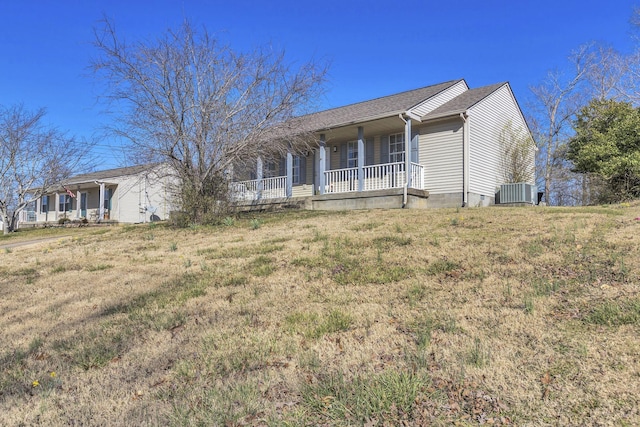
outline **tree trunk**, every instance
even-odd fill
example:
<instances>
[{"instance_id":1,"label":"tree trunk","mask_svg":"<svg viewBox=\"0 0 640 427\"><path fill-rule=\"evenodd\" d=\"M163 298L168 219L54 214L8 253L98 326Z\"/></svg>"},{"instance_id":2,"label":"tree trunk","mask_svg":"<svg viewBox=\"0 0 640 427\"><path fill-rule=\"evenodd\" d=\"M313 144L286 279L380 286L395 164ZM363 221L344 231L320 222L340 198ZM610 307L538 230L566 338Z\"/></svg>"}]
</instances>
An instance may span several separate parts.
<instances>
[{"instance_id":1,"label":"tree trunk","mask_svg":"<svg viewBox=\"0 0 640 427\"><path fill-rule=\"evenodd\" d=\"M11 218L10 223L9 231L12 232L16 231L18 227L18 223L19 213L14 213Z\"/></svg>"},{"instance_id":2,"label":"tree trunk","mask_svg":"<svg viewBox=\"0 0 640 427\"><path fill-rule=\"evenodd\" d=\"M551 175L548 171L546 174L545 172L545 192L544 196L547 206L551 206L550 195L551 179Z\"/></svg>"}]
</instances>

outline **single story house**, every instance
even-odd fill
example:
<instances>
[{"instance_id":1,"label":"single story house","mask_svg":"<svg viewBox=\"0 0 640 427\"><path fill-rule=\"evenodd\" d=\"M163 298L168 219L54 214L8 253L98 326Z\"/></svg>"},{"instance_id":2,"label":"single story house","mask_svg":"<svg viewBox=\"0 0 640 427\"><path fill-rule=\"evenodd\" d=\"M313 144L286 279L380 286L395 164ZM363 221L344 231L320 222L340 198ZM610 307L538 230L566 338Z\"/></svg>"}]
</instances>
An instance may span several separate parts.
<instances>
[{"instance_id":1,"label":"single story house","mask_svg":"<svg viewBox=\"0 0 640 427\"><path fill-rule=\"evenodd\" d=\"M126 223L137 223L168 219L172 206L168 186L169 178L163 175L161 165L143 165L119 168L84 174L74 176L51 188L28 209L22 212L21 223L53 223L65 218L71 221L85 219L92 222L112 221Z\"/></svg>"},{"instance_id":2,"label":"single story house","mask_svg":"<svg viewBox=\"0 0 640 427\"><path fill-rule=\"evenodd\" d=\"M308 209L352 209L376 207L439 207L484 206L494 203L497 191L506 181L508 163L505 159L504 132L509 128L524 135L532 141L531 134L510 86L507 82L472 89L462 80L455 80L298 117L314 130L318 143L303 155L289 154L279 162L264 164L259 158L252 179L233 182L232 187L237 201L250 205L273 203L277 200L306 197ZM527 148L527 185L535 186L535 147L532 142Z\"/></svg>"}]
</instances>

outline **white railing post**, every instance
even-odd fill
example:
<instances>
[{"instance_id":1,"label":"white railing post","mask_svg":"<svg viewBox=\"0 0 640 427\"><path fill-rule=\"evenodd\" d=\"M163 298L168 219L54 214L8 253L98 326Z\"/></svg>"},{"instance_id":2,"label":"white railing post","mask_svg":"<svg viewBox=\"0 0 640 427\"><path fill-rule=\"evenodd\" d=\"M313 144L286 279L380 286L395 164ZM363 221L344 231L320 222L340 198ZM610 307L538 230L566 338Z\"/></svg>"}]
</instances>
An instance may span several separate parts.
<instances>
[{"instance_id":1,"label":"white railing post","mask_svg":"<svg viewBox=\"0 0 640 427\"><path fill-rule=\"evenodd\" d=\"M100 221L104 220L105 208L104 204L105 192L105 186L104 182L100 182L99 199L100 197L99 206L99 219Z\"/></svg>"},{"instance_id":2,"label":"white railing post","mask_svg":"<svg viewBox=\"0 0 640 427\"><path fill-rule=\"evenodd\" d=\"M263 164L262 157L258 155L257 159L256 168L256 197L258 200L262 198L263 176Z\"/></svg>"},{"instance_id":3,"label":"white railing post","mask_svg":"<svg viewBox=\"0 0 640 427\"><path fill-rule=\"evenodd\" d=\"M324 134L320 134L319 154L318 159L319 163L318 168L318 175L319 193L324 195L325 191L325 179L326 157L326 147L325 136Z\"/></svg>"},{"instance_id":4,"label":"white railing post","mask_svg":"<svg viewBox=\"0 0 640 427\"><path fill-rule=\"evenodd\" d=\"M55 216L54 221L57 221L59 218L59 194L60 193L56 192L54 197L55 197L54 201L55 211Z\"/></svg>"},{"instance_id":5,"label":"white railing post","mask_svg":"<svg viewBox=\"0 0 640 427\"><path fill-rule=\"evenodd\" d=\"M293 156L291 152L287 152L286 159L286 177L287 181L286 186L286 197L292 197L293 177Z\"/></svg>"},{"instance_id":6,"label":"white railing post","mask_svg":"<svg viewBox=\"0 0 640 427\"><path fill-rule=\"evenodd\" d=\"M407 188L411 187L411 176L410 172L411 168L411 130L412 122L411 118L406 119L405 132L405 144L404 142L405 150L405 168L406 184Z\"/></svg>"},{"instance_id":7,"label":"white railing post","mask_svg":"<svg viewBox=\"0 0 640 427\"><path fill-rule=\"evenodd\" d=\"M357 166L358 188L360 192L364 190L364 163L365 155L364 151L365 149L363 131L363 127L359 126L357 130L358 132L358 149Z\"/></svg>"}]
</instances>

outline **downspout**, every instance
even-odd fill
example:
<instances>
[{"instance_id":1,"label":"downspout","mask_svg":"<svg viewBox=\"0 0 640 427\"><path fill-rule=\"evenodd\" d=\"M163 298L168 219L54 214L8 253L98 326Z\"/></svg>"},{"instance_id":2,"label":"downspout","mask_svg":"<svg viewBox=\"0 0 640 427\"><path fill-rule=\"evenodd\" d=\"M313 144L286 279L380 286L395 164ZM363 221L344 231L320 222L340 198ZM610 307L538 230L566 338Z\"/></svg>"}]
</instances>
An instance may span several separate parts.
<instances>
[{"instance_id":1,"label":"downspout","mask_svg":"<svg viewBox=\"0 0 640 427\"><path fill-rule=\"evenodd\" d=\"M469 148L469 117L467 111L460 113L460 117L463 122L463 198L462 207L468 207L469 178L469 155L470 157Z\"/></svg>"},{"instance_id":2,"label":"downspout","mask_svg":"<svg viewBox=\"0 0 640 427\"><path fill-rule=\"evenodd\" d=\"M406 168L407 179L405 179L405 183L403 187L403 199L402 208L405 208L407 204L408 198L408 174L410 173L410 169ZM409 143L405 140L405 158L409 158L410 154L409 150L407 148L409 147ZM402 113L401 113L397 116L404 122L405 126L405 139L407 139L406 136L406 129L408 122L404 118Z\"/></svg>"}]
</instances>

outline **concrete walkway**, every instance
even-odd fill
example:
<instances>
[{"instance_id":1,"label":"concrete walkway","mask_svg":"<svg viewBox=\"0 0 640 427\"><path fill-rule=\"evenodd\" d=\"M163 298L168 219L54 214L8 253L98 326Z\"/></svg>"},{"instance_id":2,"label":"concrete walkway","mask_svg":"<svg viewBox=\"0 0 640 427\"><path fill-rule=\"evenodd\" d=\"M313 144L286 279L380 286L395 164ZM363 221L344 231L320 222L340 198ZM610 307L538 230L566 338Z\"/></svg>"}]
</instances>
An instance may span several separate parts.
<instances>
[{"instance_id":1,"label":"concrete walkway","mask_svg":"<svg viewBox=\"0 0 640 427\"><path fill-rule=\"evenodd\" d=\"M0 250L10 249L18 247L24 246L41 243L63 239L73 237L69 235L65 235L63 236L51 237L16 242L4 244L0 244Z\"/></svg>"}]
</instances>

